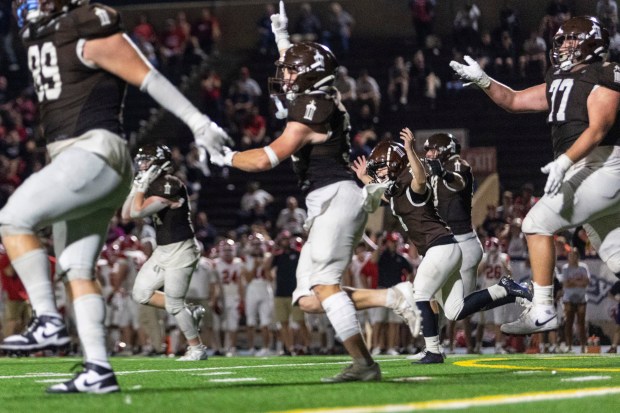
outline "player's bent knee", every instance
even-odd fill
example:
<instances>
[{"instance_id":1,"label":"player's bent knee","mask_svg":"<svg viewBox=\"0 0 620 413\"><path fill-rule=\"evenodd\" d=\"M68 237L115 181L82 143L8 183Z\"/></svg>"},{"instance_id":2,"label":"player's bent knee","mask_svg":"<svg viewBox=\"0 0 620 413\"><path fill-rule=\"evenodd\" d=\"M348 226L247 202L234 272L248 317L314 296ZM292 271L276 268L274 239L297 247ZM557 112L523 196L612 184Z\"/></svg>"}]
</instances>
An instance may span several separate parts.
<instances>
[{"instance_id":1,"label":"player's bent knee","mask_svg":"<svg viewBox=\"0 0 620 413\"><path fill-rule=\"evenodd\" d=\"M543 222L548 223L548 220L538 220L534 217L533 219L531 212L523 220L521 229L524 234L554 235L555 230L544 225Z\"/></svg>"},{"instance_id":2,"label":"player's bent knee","mask_svg":"<svg viewBox=\"0 0 620 413\"><path fill-rule=\"evenodd\" d=\"M165 298L165 308L168 313L172 315L175 315L184 309L185 306L183 298L169 297L171 296L166 295Z\"/></svg>"},{"instance_id":3,"label":"player's bent knee","mask_svg":"<svg viewBox=\"0 0 620 413\"><path fill-rule=\"evenodd\" d=\"M81 280L93 281L95 279L94 270L89 268L70 268L66 272L66 277L68 281ZM61 266L62 268L62 263Z\"/></svg>"},{"instance_id":4,"label":"player's bent knee","mask_svg":"<svg viewBox=\"0 0 620 413\"><path fill-rule=\"evenodd\" d=\"M138 289L134 288L132 291L132 297L135 302L145 305L148 304L154 292L152 290L142 289Z\"/></svg>"},{"instance_id":5,"label":"player's bent knee","mask_svg":"<svg viewBox=\"0 0 620 413\"><path fill-rule=\"evenodd\" d=\"M0 236L5 237L19 235L33 235L34 231L30 228L23 226L17 226L12 224L8 224L0 224Z\"/></svg>"},{"instance_id":6,"label":"player's bent knee","mask_svg":"<svg viewBox=\"0 0 620 413\"><path fill-rule=\"evenodd\" d=\"M416 290L414 286L414 300L415 302L424 301L429 301L433 298L433 294L430 292L417 289Z\"/></svg>"},{"instance_id":7,"label":"player's bent knee","mask_svg":"<svg viewBox=\"0 0 620 413\"><path fill-rule=\"evenodd\" d=\"M461 301L460 303L452 305L445 305L444 308L444 313L446 318L451 321L461 320L461 319L465 317L460 317L460 313L462 312L463 306L463 302Z\"/></svg>"},{"instance_id":8,"label":"player's bent knee","mask_svg":"<svg viewBox=\"0 0 620 413\"><path fill-rule=\"evenodd\" d=\"M311 295L313 296L305 296L300 298L297 303L299 307L303 312L310 313L323 313L324 311L322 306L317 296Z\"/></svg>"}]
</instances>

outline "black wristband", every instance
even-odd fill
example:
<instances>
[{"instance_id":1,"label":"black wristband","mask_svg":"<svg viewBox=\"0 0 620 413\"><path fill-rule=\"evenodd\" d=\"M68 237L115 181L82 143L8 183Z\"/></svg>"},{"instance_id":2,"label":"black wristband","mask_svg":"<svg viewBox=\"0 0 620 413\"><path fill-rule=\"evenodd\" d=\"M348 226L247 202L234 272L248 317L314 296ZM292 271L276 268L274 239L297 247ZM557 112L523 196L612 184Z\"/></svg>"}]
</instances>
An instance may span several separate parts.
<instances>
[{"instance_id":1,"label":"black wristband","mask_svg":"<svg viewBox=\"0 0 620 413\"><path fill-rule=\"evenodd\" d=\"M442 175L442 179L448 183L451 183L455 181L455 177L454 173L444 170L444 174Z\"/></svg>"}]
</instances>

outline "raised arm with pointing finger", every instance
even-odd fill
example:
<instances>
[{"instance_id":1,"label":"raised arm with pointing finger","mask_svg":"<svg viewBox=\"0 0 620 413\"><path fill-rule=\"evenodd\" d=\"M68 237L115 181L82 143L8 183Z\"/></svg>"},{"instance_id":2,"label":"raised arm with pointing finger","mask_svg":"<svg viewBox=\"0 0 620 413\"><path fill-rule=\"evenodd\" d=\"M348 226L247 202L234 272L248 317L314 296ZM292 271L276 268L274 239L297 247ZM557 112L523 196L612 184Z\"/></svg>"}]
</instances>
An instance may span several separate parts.
<instances>
[{"instance_id":1,"label":"raised arm with pointing finger","mask_svg":"<svg viewBox=\"0 0 620 413\"><path fill-rule=\"evenodd\" d=\"M272 15L271 18L272 23L271 25L273 33L275 37L276 44L281 56L282 56L287 49L292 46L289 40L289 34L287 30L288 26L288 19L285 11L284 2L281 0L279 3L279 13Z\"/></svg>"}]
</instances>

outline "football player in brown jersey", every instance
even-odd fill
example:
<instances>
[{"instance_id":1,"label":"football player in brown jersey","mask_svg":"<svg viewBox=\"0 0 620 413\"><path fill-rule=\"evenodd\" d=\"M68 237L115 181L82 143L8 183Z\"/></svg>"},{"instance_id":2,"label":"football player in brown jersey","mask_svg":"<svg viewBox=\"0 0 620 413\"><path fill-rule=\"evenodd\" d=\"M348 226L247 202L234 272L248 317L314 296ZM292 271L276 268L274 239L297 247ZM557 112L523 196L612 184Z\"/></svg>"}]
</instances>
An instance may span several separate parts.
<instances>
[{"instance_id":1,"label":"football player in brown jersey","mask_svg":"<svg viewBox=\"0 0 620 413\"><path fill-rule=\"evenodd\" d=\"M430 136L424 143L425 161L429 167L431 177L430 181L434 192L436 194L435 203L440 215L451 229L461 250L463 259L460 271L464 284L465 294L472 293L476 289L477 269L483 254L481 242L473 228L471 215L473 191L473 176L471 167L465 160L460 157L460 143L452 134L440 132ZM471 339L471 331L469 320L463 321L468 352L472 352ZM448 331L450 345L452 351L455 329L455 323L450 321Z\"/></svg>"},{"instance_id":2,"label":"football player in brown jersey","mask_svg":"<svg viewBox=\"0 0 620 413\"><path fill-rule=\"evenodd\" d=\"M74 302L77 328L85 357L84 370L68 381L50 386L47 391L57 393L106 393L120 390L108 360L104 330L105 306L94 273L95 262L105 240L108 223L131 188L132 162L121 128L121 110L125 88L128 83L139 87L190 127L197 141L213 153L218 152L227 138L227 134L202 114L169 82L152 67L124 33L118 12L101 4L89 4L88 0L14 0L13 5L21 29L20 36L26 48L28 63L39 102L41 127L52 162L37 173L30 176L12 195L0 214L0 232L9 257L26 288L36 315L25 333L5 338L0 347L9 350L33 351L66 344L68 340L64 323L55 307L47 256L35 233L40 228L53 224L55 252L60 273L67 280Z\"/></svg>"},{"instance_id":3,"label":"football player in brown jersey","mask_svg":"<svg viewBox=\"0 0 620 413\"><path fill-rule=\"evenodd\" d=\"M170 149L164 145L154 145L150 144L140 148L135 158L138 171L133 187L122 208L122 219L136 219L151 216L155 225L157 246L138 273L132 291L132 297L138 303L164 309L175 318L179 328L187 340L188 348L185 355L177 360L181 361L194 361L207 359L207 348L202 343L199 335L198 326L205 311L204 307L186 305L185 299L191 278L200 258L200 254L191 221L191 214L186 186L179 178L170 174L172 157Z\"/></svg>"},{"instance_id":4,"label":"football player in brown jersey","mask_svg":"<svg viewBox=\"0 0 620 413\"><path fill-rule=\"evenodd\" d=\"M274 168L283 160L291 158L302 190L305 195L308 215L305 225L309 237L302 248L297 274L297 286L292 300L307 312L325 312L336 333L353 359L353 364L335 376L322 380L330 382L381 380L380 367L374 361L365 344L355 310L379 306L388 306L404 318L413 333L417 333L419 322L409 282L384 290L359 290L345 292L340 287L342 277L352 257L354 247L361 238L368 215L362 208L362 194L349 167L350 132L349 115L340 100L340 95L333 85L338 65L335 56L328 48L318 43L306 42L291 45L288 39L287 22L283 2L280 2L280 12L272 16L272 27L281 57L276 63L277 70L275 78L270 78L270 91L279 109L277 116L288 118L282 134L268 146L239 152L229 150L224 159L224 164L249 172L256 172ZM279 99L286 100L284 106Z\"/></svg>"},{"instance_id":5,"label":"football player in brown jersey","mask_svg":"<svg viewBox=\"0 0 620 413\"><path fill-rule=\"evenodd\" d=\"M363 156L354 161L353 169L361 181L365 183L366 198L370 203L380 199L389 204L391 210L423 258L418 268L413 285L413 293L415 301L422 314L422 332L425 342L424 356L415 363L422 364L444 363L439 340L439 324L431 305L431 300L436 299L443 308L447 320L460 320L480 310L495 307L520 298L530 299L531 295L527 289L520 286L508 277L503 277L498 284L485 290L477 291L466 296L465 282L460 273L462 261L462 253L452 232L439 215L434 200L434 194L427 178L426 168L414 151L414 135L407 127L399 133L404 142L404 146L390 140L381 141L372 151L367 162Z\"/></svg>"},{"instance_id":6,"label":"football player in brown jersey","mask_svg":"<svg viewBox=\"0 0 620 413\"><path fill-rule=\"evenodd\" d=\"M523 221L522 231L526 234L534 285L533 306L529 306L516 321L502 325L502 331L511 334L525 334L553 330L558 327L557 314L553 306L553 278L555 262L554 234L583 224L590 240L601 258L614 273L620 274L620 147L620 125L616 120L620 102L620 64L606 62L609 46L609 35L596 18L583 16L571 18L562 25L554 37L550 56L552 64L543 83L523 90L517 91L490 78L471 57L465 55L465 64L453 61L449 64L457 74L481 88L496 104L510 112L548 112L547 122L552 126L552 142L555 159L540 170L548 175L543 196L531 209Z\"/></svg>"}]
</instances>

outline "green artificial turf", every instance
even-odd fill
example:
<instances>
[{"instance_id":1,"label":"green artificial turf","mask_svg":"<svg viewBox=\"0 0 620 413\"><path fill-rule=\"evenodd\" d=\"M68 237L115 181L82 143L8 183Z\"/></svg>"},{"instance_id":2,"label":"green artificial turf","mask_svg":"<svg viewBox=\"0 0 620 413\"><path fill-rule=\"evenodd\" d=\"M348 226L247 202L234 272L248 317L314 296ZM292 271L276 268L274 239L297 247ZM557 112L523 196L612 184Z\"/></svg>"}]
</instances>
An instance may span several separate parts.
<instances>
[{"instance_id":1,"label":"green artificial turf","mask_svg":"<svg viewBox=\"0 0 620 413\"><path fill-rule=\"evenodd\" d=\"M383 375L382 382L330 384L321 383L320 378L336 374L347 364L348 358L343 356L279 357L257 358L249 357L213 358L199 362L180 362L166 358L113 358L112 363L123 392L109 395L50 395L43 391L54 382L72 377L70 369L81 360L73 358L0 358L0 412L28 413L51 412L146 412L153 413L301 411L312 410L327 412L349 407L351 411L446 411L452 409L489 412L607 412L620 411L620 357L609 355L518 355L490 356L449 356L445 364L413 365L404 357L378 357Z\"/></svg>"}]
</instances>

